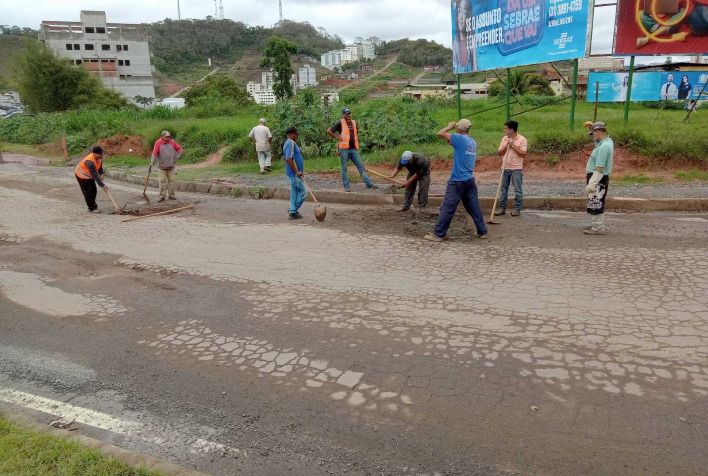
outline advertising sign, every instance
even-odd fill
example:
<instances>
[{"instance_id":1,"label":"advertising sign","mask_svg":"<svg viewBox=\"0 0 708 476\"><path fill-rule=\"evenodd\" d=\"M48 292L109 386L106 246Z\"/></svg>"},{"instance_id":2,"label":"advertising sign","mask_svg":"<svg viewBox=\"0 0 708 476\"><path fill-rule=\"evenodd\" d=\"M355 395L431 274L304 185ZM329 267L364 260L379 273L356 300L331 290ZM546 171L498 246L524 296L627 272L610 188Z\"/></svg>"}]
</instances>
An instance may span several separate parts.
<instances>
[{"instance_id":1,"label":"advertising sign","mask_svg":"<svg viewBox=\"0 0 708 476\"><path fill-rule=\"evenodd\" d=\"M708 79L708 71L690 72L675 71L673 72L634 72L632 80L631 101L685 100L697 99L701 90ZM587 102L595 102L596 86L599 82L598 93L598 102L622 102L626 101L629 76L628 72L591 72L588 81ZM704 93L703 98L708 94L708 88Z\"/></svg>"},{"instance_id":2,"label":"advertising sign","mask_svg":"<svg viewBox=\"0 0 708 476\"><path fill-rule=\"evenodd\" d=\"M584 57L586 49L586 36L588 21L588 0L451 0L452 22L453 68L455 74Z\"/></svg>"},{"instance_id":3,"label":"advertising sign","mask_svg":"<svg viewBox=\"0 0 708 476\"><path fill-rule=\"evenodd\" d=\"M708 0L618 0L616 21L614 55L656 55L679 54L708 54Z\"/></svg>"}]
</instances>

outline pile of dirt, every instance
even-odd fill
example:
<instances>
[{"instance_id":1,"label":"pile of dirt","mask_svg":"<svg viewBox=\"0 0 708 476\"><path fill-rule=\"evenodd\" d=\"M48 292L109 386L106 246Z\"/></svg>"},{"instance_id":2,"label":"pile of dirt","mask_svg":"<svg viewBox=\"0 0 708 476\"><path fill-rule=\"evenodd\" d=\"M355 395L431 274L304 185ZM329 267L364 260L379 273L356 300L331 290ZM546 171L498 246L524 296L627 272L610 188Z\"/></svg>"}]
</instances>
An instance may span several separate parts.
<instances>
[{"instance_id":1,"label":"pile of dirt","mask_svg":"<svg viewBox=\"0 0 708 476\"><path fill-rule=\"evenodd\" d=\"M163 86L163 90L167 95L171 95L179 91L183 87L178 83L165 83Z\"/></svg>"},{"instance_id":2,"label":"pile of dirt","mask_svg":"<svg viewBox=\"0 0 708 476\"><path fill-rule=\"evenodd\" d=\"M108 158L121 155L130 155L147 158L151 156L151 150L145 147L141 137L136 135L132 136L117 134L109 138L99 140L96 145L101 146L104 150L104 156Z\"/></svg>"}]
</instances>

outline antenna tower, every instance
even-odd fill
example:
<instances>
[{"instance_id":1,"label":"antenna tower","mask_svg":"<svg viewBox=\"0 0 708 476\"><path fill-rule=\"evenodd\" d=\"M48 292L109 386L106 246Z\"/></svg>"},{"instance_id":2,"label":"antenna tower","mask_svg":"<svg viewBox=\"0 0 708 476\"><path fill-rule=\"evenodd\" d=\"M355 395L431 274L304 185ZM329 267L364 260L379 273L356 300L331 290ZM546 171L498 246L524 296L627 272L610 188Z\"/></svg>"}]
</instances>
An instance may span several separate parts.
<instances>
[{"instance_id":1,"label":"antenna tower","mask_svg":"<svg viewBox=\"0 0 708 476\"><path fill-rule=\"evenodd\" d=\"M219 19L223 20L224 18L224 13L223 0L219 0Z\"/></svg>"},{"instance_id":2,"label":"antenna tower","mask_svg":"<svg viewBox=\"0 0 708 476\"><path fill-rule=\"evenodd\" d=\"M282 0L279 0L279 21L282 22L283 20L282 2Z\"/></svg>"},{"instance_id":3,"label":"antenna tower","mask_svg":"<svg viewBox=\"0 0 708 476\"><path fill-rule=\"evenodd\" d=\"M181 17L180 4L179 0L177 0L178 14L178 20L181 20Z\"/></svg>"}]
</instances>

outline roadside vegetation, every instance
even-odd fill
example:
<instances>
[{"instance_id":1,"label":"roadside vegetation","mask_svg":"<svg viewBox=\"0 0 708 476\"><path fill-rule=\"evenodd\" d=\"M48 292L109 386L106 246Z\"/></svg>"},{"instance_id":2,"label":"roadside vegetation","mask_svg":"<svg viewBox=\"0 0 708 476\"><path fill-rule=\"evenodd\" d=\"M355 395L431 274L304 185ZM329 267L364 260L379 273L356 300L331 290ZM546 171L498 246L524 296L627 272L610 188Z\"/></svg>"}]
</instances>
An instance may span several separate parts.
<instances>
[{"instance_id":1,"label":"roadside vegetation","mask_svg":"<svg viewBox=\"0 0 708 476\"><path fill-rule=\"evenodd\" d=\"M98 451L94 450L75 442L71 442L59 437L23 429L9 422L0 413L0 474L7 475L51 475L74 476L157 476L162 474L140 468L133 468L113 458L105 456Z\"/></svg>"}]
</instances>

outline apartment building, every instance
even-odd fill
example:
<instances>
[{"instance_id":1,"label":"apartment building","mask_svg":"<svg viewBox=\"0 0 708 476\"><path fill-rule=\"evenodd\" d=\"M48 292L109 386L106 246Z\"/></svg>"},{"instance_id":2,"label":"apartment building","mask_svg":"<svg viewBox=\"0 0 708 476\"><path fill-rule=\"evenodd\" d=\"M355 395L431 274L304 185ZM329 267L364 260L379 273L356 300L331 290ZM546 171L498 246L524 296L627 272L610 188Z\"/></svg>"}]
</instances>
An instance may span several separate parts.
<instances>
[{"instance_id":1,"label":"apartment building","mask_svg":"<svg viewBox=\"0 0 708 476\"><path fill-rule=\"evenodd\" d=\"M304 67L298 69L298 88L304 88L312 87L317 85L316 74L316 69L311 67L309 64L305 64Z\"/></svg>"},{"instance_id":2,"label":"apartment building","mask_svg":"<svg viewBox=\"0 0 708 476\"><path fill-rule=\"evenodd\" d=\"M150 60L151 56L147 29L146 25L107 23L105 11L80 11L80 22L50 21L43 21L40 27L39 40L43 42L60 56L66 58L83 67L91 74L100 78L104 86L120 93L132 102L135 96L141 96L155 98L155 82L152 77L153 67Z\"/></svg>"},{"instance_id":3,"label":"apartment building","mask_svg":"<svg viewBox=\"0 0 708 476\"><path fill-rule=\"evenodd\" d=\"M360 44L347 46L342 50L335 50L327 52L321 55L321 65L329 69L338 68L345 64L363 59L375 60L375 45L371 43L364 43Z\"/></svg>"}]
</instances>

